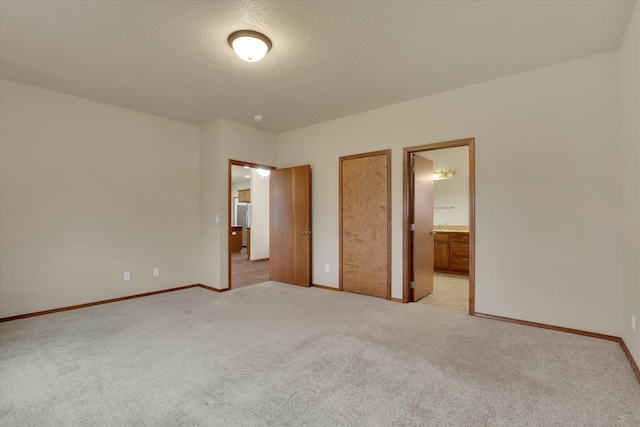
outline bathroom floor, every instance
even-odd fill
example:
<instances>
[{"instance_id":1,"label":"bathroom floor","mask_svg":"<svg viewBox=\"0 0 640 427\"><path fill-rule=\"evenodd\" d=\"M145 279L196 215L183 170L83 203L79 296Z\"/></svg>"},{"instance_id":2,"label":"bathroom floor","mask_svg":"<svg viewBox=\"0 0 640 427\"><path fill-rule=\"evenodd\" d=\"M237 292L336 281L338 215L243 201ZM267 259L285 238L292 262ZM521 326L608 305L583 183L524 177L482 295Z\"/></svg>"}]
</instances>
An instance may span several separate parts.
<instances>
[{"instance_id":1,"label":"bathroom floor","mask_svg":"<svg viewBox=\"0 0 640 427\"><path fill-rule=\"evenodd\" d=\"M469 280L468 276L464 276L438 273L434 273L434 291L417 302L423 304L458 310L468 312L469 304Z\"/></svg>"}]
</instances>

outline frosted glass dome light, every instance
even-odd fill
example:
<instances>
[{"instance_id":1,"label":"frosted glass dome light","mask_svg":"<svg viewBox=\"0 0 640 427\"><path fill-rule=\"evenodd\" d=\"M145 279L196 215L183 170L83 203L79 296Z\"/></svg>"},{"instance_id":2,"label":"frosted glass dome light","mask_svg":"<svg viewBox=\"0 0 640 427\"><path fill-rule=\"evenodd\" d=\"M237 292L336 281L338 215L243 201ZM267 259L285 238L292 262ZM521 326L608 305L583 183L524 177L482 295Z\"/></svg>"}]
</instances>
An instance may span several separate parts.
<instances>
[{"instance_id":1,"label":"frosted glass dome light","mask_svg":"<svg viewBox=\"0 0 640 427\"><path fill-rule=\"evenodd\" d=\"M261 60L271 48L272 46L271 40L266 36L257 32L249 30L240 30L229 35L228 42L238 56L243 60L249 62L256 62Z\"/></svg>"}]
</instances>

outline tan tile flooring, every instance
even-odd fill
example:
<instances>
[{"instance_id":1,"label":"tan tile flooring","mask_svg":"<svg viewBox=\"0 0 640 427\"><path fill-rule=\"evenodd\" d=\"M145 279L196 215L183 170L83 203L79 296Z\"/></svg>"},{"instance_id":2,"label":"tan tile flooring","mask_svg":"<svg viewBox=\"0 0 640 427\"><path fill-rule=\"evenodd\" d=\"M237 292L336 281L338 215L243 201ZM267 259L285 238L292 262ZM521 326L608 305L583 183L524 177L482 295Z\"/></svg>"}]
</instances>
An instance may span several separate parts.
<instances>
[{"instance_id":1,"label":"tan tile flooring","mask_svg":"<svg viewBox=\"0 0 640 427\"><path fill-rule=\"evenodd\" d=\"M469 302L469 280L468 276L462 276L438 273L434 273L434 291L430 294L416 302L418 303L452 309L468 312Z\"/></svg>"}]
</instances>

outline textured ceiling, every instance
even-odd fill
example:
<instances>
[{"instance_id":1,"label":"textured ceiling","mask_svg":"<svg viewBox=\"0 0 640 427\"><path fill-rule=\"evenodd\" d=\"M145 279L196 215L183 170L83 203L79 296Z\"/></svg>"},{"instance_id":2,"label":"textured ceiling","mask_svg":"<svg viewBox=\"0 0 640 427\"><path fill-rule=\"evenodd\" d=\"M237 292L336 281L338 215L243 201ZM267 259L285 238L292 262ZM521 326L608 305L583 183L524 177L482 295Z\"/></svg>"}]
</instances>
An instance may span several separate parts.
<instances>
[{"instance_id":1,"label":"textured ceiling","mask_svg":"<svg viewBox=\"0 0 640 427\"><path fill-rule=\"evenodd\" d=\"M12 1L0 1L0 73L3 78L197 125L224 118L274 132L286 131L399 102L618 48L633 9L634 1L248 1ZM273 42L273 48L262 62L248 64L237 58L226 42L228 34L241 28L265 32ZM253 121L254 114L262 114L265 119L261 124Z\"/></svg>"}]
</instances>

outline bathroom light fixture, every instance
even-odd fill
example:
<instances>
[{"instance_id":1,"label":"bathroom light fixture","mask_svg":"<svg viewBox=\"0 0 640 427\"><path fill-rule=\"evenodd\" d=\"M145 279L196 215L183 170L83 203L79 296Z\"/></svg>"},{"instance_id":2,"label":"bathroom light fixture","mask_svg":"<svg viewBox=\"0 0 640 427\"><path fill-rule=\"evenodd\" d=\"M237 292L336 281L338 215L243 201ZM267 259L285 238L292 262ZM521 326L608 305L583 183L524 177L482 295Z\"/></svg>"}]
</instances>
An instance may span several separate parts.
<instances>
[{"instance_id":1,"label":"bathroom light fixture","mask_svg":"<svg viewBox=\"0 0 640 427\"><path fill-rule=\"evenodd\" d=\"M455 177L458 173L457 171L453 171L450 169L447 171L440 170L439 172L434 172L433 177L434 180L438 180L451 178Z\"/></svg>"},{"instance_id":2,"label":"bathroom light fixture","mask_svg":"<svg viewBox=\"0 0 640 427\"><path fill-rule=\"evenodd\" d=\"M230 34L228 38L228 42L238 56L243 60L249 62L256 62L261 60L271 48L272 46L271 40L265 35L255 31L249 30L239 30Z\"/></svg>"}]
</instances>

